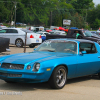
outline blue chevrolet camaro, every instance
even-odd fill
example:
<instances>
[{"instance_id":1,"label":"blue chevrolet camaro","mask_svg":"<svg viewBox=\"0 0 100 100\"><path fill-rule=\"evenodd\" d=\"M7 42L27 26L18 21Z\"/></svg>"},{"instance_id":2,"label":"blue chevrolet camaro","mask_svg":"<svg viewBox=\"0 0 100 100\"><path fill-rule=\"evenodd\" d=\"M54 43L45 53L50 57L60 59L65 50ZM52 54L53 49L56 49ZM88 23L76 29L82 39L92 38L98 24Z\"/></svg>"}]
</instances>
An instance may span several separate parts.
<instances>
[{"instance_id":1,"label":"blue chevrolet camaro","mask_svg":"<svg viewBox=\"0 0 100 100\"><path fill-rule=\"evenodd\" d=\"M33 83L44 82L48 81L48 82L52 89L53 88L60 89L64 87L66 83L66 80L72 78L84 76L89 75L99 74L98 75L100 78L100 47L98 43L86 40L77 39L73 40L69 39L50 39L52 40L47 40L45 41L37 48L32 52L26 53L22 53L9 55L0 57L0 79L1 79L9 83L14 82L20 82Z\"/></svg>"}]
</instances>

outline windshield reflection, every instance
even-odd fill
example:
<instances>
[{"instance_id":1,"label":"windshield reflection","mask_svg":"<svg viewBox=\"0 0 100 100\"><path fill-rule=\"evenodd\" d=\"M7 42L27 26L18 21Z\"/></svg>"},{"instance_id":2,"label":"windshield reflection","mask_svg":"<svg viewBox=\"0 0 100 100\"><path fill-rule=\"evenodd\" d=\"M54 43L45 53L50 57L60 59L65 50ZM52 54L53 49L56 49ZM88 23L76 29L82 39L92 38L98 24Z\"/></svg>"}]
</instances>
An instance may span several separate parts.
<instances>
[{"instance_id":1,"label":"windshield reflection","mask_svg":"<svg viewBox=\"0 0 100 100\"><path fill-rule=\"evenodd\" d=\"M56 40L47 40L41 44L36 50L37 51L42 51L55 52L60 52L65 53L76 54L77 52L77 43L75 42L70 41Z\"/></svg>"},{"instance_id":2,"label":"windshield reflection","mask_svg":"<svg viewBox=\"0 0 100 100\"><path fill-rule=\"evenodd\" d=\"M89 37L93 36L91 32L89 31L83 31L84 36Z\"/></svg>"}]
</instances>

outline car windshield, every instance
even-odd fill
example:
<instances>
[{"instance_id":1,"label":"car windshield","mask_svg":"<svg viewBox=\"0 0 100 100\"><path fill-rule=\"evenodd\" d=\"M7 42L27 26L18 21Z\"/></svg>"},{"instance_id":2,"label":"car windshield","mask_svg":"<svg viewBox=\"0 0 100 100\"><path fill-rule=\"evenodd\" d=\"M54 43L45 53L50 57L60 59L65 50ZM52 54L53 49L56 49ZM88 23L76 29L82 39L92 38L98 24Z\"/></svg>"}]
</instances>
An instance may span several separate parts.
<instances>
[{"instance_id":1,"label":"car windshield","mask_svg":"<svg viewBox=\"0 0 100 100\"><path fill-rule=\"evenodd\" d=\"M35 32L25 29L20 29L23 31L29 33L33 33Z\"/></svg>"},{"instance_id":2,"label":"car windshield","mask_svg":"<svg viewBox=\"0 0 100 100\"><path fill-rule=\"evenodd\" d=\"M77 52L77 44L78 43L69 41L61 40L47 40L41 44L36 50L37 51L42 51L55 52L60 52L65 53L76 54Z\"/></svg>"},{"instance_id":3,"label":"car windshield","mask_svg":"<svg viewBox=\"0 0 100 100\"><path fill-rule=\"evenodd\" d=\"M83 32L84 36L89 37L93 36L91 32L89 31L85 31Z\"/></svg>"}]
</instances>

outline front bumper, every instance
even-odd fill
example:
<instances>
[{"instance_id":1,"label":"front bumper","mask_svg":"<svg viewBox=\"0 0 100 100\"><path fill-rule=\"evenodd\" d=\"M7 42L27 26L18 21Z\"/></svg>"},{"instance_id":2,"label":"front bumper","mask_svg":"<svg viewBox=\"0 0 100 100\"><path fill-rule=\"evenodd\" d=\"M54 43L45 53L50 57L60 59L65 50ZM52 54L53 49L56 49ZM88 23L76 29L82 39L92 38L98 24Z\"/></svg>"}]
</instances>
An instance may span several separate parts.
<instances>
[{"instance_id":1,"label":"front bumper","mask_svg":"<svg viewBox=\"0 0 100 100\"><path fill-rule=\"evenodd\" d=\"M44 82L48 81L48 79L45 74L44 72L39 73L27 72L21 71L17 72L19 71L13 71L15 70L12 71L8 69L8 70L3 69L5 70L0 70L0 79L7 81L18 82L31 83L35 83Z\"/></svg>"}]
</instances>

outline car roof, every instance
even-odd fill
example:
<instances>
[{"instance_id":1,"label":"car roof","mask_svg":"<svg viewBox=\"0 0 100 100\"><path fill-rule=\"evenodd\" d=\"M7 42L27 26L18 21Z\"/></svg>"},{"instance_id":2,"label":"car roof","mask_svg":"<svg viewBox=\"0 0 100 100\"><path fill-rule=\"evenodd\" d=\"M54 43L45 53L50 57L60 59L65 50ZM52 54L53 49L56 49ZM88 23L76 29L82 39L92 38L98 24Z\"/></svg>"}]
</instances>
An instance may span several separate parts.
<instances>
[{"instance_id":1,"label":"car roof","mask_svg":"<svg viewBox=\"0 0 100 100\"><path fill-rule=\"evenodd\" d=\"M23 29L21 28L2 28L5 29Z\"/></svg>"},{"instance_id":2,"label":"car roof","mask_svg":"<svg viewBox=\"0 0 100 100\"><path fill-rule=\"evenodd\" d=\"M62 39L48 39L51 40L59 40L64 41L64 40L68 41L79 42L85 42L94 43L94 41L82 39L73 39L69 38L69 39L64 38Z\"/></svg>"}]
</instances>

